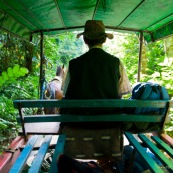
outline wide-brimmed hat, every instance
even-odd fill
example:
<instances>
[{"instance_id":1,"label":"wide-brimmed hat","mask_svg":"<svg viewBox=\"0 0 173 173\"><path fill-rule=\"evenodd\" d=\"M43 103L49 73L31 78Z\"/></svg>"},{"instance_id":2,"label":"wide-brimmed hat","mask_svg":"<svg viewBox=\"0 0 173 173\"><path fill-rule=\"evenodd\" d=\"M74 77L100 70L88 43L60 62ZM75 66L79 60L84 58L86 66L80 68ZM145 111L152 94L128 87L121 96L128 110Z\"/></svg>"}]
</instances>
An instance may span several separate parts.
<instances>
[{"instance_id":1,"label":"wide-brimmed hat","mask_svg":"<svg viewBox=\"0 0 173 173\"><path fill-rule=\"evenodd\" d=\"M107 33L105 33L105 27L102 21L100 20L89 20L87 21L86 21L85 25L84 32L78 34L77 37L78 38L82 35L88 39L93 40L101 38L104 36L108 37L109 39L113 39L113 34Z\"/></svg>"}]
</instances>

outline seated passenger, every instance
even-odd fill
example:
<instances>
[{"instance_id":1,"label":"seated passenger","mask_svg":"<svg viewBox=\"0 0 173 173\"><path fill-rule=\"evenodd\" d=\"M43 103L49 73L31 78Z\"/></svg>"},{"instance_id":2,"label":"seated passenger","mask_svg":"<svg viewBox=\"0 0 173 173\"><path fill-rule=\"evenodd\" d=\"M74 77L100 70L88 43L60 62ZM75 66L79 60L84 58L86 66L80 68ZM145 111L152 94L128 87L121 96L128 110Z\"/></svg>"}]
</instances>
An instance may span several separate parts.
<instances>
[{"instance_id":1,"label":"seated passenger","mask_svg":"<svg viewBox=\"0 0 173 173\"><path fill-rule=\"evenodd\" d=\"M85 25L85 31L77 35L77 39L78 38L83 35L84 42L88 45L89 51L77 58L70 60L69 65L68 71L63 86L63 92L65 96L65 99L120 99L123 94L131 93L131 87L123 64L121 60L115 56L112 55L104 51L102 48L103 43L105 43L107 38L109 39L113 39L113 35L109 33L105 33L105 27L102 21L92 20L88 20ZM87 109L72 109L67 113L81 113L90 114L91 112L95 114L105 113L108 109L105 109L100 112L95 111ZM78 124L74 123L72 124L76 126Z\"/></svg>"},{"instance_id":2,"label":"seated passenger","mask_svg":"<svg viewBox=\"0 0 173 173\"><path fill-rule=\"evenodd\" d=\"M122 98L122 95L131 92L131 87L123 64L120 59L104 51L102 48L103 43L105 43L107 38L112 39L114 35L105 33L105 28L102 21L88 20L85 25L84 33L78 34L78 38L83 35L84 42L88 45L89 51L79 57L73 59L69 62L69 66L66 78L63 85L63 92L65 96L65 99L118 99ZM102 122L94 122L72 123L62 123L60 128L69 140L66 140L64 151L68 156L62 155L57 159L59 173L60 172L64 173L69 172L83 173L88 172L92 173L112 172L113 168L113 165L117 165L122 158L123 146L123 134L118 125L113 122L108 123ZM70 109L61 109L63 114L70 113L91 115L108 113L114 113L120 111L116 109L98 109L94 108L94 109L83 108L77 109L72 108ZM96 159L99 163L89 162L91 163L79 162L71 158L84 159ZM106 140L101 140L106 136ZM93 140L83 140L89 138ZM97 164L102 165L101 168ZM103 165L108 166L103 168Z\"/></svg>"}]
</instances>

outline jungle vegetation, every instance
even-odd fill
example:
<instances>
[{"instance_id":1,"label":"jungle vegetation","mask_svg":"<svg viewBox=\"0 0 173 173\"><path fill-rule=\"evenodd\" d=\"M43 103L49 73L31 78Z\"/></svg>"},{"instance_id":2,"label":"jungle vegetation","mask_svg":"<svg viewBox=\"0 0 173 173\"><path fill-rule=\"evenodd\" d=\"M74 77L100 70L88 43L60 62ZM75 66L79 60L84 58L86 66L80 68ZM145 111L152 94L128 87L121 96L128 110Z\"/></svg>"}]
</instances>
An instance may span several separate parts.
<instances>
[{"instance_id":1,"label":"jungle vegetation","mask_svg":"<svg viewBox=\"0 0 173 173\"><path fill-rule=\"evenodd\" d=\"M39 99L39 83L40 53L39 55L40 47L39 38L36 43L32 44L14 37L7 33L0 31L0 140L1 148L0 153L17 134L19 128L15 119L19 112L13 108L13 100L18 99ZM166 87L171 99L173 96L173 52L173 36L164 40L157 41L157 42L148 44L144 42L142 56L141 77L141 81L154 81ZM76 39L76 33L66 33L53 37L44 36L44 55L45 59L44 62L45 84L55 75L56 66L64 64L67 69L69 60L78 56L87 51L87 48L81 39ZM132 86L136 83L137 79L138 59L139 44L137 35L133 34L129 34L123 35L119 33L115 33L113 40L104 45L104 49L118 57L123 61L125 66ZM173 117L171 112L172 120L164 127L172 137L173 125Z\"/></svg>"}]
</instances>

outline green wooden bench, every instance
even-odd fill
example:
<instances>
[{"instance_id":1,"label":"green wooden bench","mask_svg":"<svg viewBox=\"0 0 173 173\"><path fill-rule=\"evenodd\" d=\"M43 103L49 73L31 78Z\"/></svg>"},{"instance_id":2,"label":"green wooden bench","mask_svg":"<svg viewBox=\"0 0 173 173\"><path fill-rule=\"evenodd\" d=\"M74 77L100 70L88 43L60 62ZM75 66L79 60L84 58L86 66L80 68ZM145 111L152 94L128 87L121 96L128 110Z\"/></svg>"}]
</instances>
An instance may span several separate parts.
<instances>
[{"instance_id":1,"label":"green wooden bench","mask_svg":"<svg viewBox=\"0 0 173 173\"><path fill-rule=\"evenodd\" d=\"M29 140L15 163L12 167L10 173L15 172L15 173L20 172L23 168L30 153L31 152L38 134L45 134L45 140L40 147L37 155L30 169L30 172L39 172L44 157L49 147L51 136L56 134L59 135L58 140L55 147L55 151L51 165L50 172L56 172L57 168L56 159L60 153L63 153L63 149L65 144L66 135L58 133L58 128L52 130L46 131L46 123L72 122L122 122L136 122L157 123L160 128L159 132L163 132L163 128L169 112L170 107L173 107L173 101L167 100L157 100L151 101L147 100L125 100L119 99L115 100L14 100L14 107L19 110L19 116L17 117L17 121L22 127L22 131L19 133L24 135L26 140L27 140L28 135L33 134L33 135ZM125 109L138 107L144 108L148 107L153 108L165 108L165 113L161 115L149 114L129 114L121 113L98 115L74 115L70 114L62 115L64 114L44 115L39 114L33 115L26 115L23 110L25 108L45 108L43 107L74 108L125 108ZM141 149L140 142L134 138L133 134L125 131L125 135L130 143L134 147L136 152L140 153L141 156L149 167L152 172L162 172L161 168L155 164L150 164L155 162L154 161L150 162L151 159L148 158ZM167 162L167 159L159 154L156 156L159 157L164 166L170 168L169 170L173 171L169 162ZM158 150L154 148L159 146L155 145L151 141L152 145L147 146L156 154ZM35 123L38 127L41 123L40 131L36 130L34 132L34 125ZM170 147L169 149L166 147L165 151L169 151L168 154L173 158L171 154L173 151ZM146 139L141 134L140 137L145 143ZM44 127L46 132L45 133L41 127ZM32 131L27 127L33 127ZM57 123L55 127L58 127Z\"/></svg>"}]
</instances>

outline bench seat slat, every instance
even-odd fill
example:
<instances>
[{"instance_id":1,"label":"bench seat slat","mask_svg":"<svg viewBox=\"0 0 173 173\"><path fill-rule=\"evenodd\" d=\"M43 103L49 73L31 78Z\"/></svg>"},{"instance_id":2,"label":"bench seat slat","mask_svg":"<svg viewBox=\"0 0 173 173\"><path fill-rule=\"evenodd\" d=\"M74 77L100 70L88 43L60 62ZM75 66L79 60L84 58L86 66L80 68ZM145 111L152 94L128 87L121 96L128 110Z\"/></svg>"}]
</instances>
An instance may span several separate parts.
<instances>
[{"instance_id":1,"label":"bench seat slat","mask_svg":"<svg viewBox=\"0 0 173 173\"><path fill-rule=\"evenodd\" d=\"M31 137L27 143L25 147L14 164L11 169L9 173L20 173L24 167L28 157L29 157L30 154L34 146L34 145L36 142L38 138L38 135L35 135Z\"/></svg>"},{"instance_id":2,"label":"bench seat slat","mask_svg":"<svg viewBox=\"0 0 173 173\"><path fill-rule=\"evenodd\" d=\"M158 145L166 152L173 158L173 149L167 144L158 137L156 136L151 136L152 140L154 140L157 144Z\"/></svg>"},{"instance_id":3,"label":"bench seat slat","mask_svg":"<svg viewBox=\"0 0 173 173\"><path fill-rule=\"evenodd\" d=\"M163 171L156 163L145 151L141 145L139 143L134 137L131 133L127 132L125 132L125 135L129 141L138 153L145 161L147 165L148 165L152 172L163 173Z\"/></svg>"},{"instance_id":4,"label":"bench seat slat","mask_svg":"<svg viewBox=\"0 0 173 173\"><path fill-rule=\"evenodd\" d=\"M161 122L163 118L163 115L144 114L145 115L131 114L115 114L109 115L111 114L105 115L88 115L90 116L82 115L63 115L58 114L54 115L34 115L26 116L24 117L24 121L25 123L49 122L99 122L103 121L108 122L118 121L129 122ZM20 117L17 117L17 122L21 124Z\"/></svg>"},{"instance_id":5,"label":"bench seat slat","mask_svg":"<svg viewBox=\"0 0 173 173\"><path fill-rule=\"evenodd\" d=\"M164 166L168 168L169 166L169 169L173 171L173 166L172 168L173 162L169 159L155 146L145 135L141 134L140 134L138 135L140 139L145 143L143 144L146 144L148 148L152 151L155 156L156 154L156 158L157 156L161 162L162 162Z\"/></svg>"},{"instance_id":6,"label":"bench seat slat","mask_svg":"<svg viewBox=\"0 0 173 173\"><path fill-rule=\"evenodd\" d=\"M37 154L35 159L34 160L30 169L29 168L29 173L38 173L40 169L44 158L46 154L49 147L50 141L51 143L52 135L47 135L44 140Z\"/></svg>"},{"instance_id":7,"label":"bench seat slat","mask_svg":"<svg viewBox=\"0 0 173 173\"><path fill-rule=\"evenodd\" d=\"M14 100L13 104L15 108L18 108L20 106L24 108L28 108L28 107L32 108L37 107L43 108L41 107L52 107L71 108L82 108L93 107L95 108L100 107L104 108L109 107L148 107L161 108L165 108L167 104L168 103L164 100L136 100L114 99L105 99L101 100L97 99L87 100L58 100L53 99L49 100Z\"/></svg>"},{"instance_id":8,"label":"bench seat slat","mask_svg":"<svg viewBox=\"0 0 173 173\"><path fill-rule=\"evenodd\" d=\"M49 173L53 173L58 172L57 167L57 162L56 164L58 156L62 153L63 153L65 144L66 136L67 135L62 134L64 135L59 135L57 142L57 146L56 144L55 150L52 161L51 166L49 172Z\"/></svg>"},{"instance_id":9,"label":"bench seat slat","mask_svg":"<svg viewBox=\"0 0 173 173\"><path fill-rule=\"evenodd\" d=\"M155 146L146 136L142 134L138 134L139 138L145 143L143 144L146 144L149 149L154 153L152 154L155 154L163 164L164 165L166 166L164 167L169 167L169 170L170 168L173 172L173 170L172 166L173 162L169 159Z\"/></svg>"}]
</instances>

